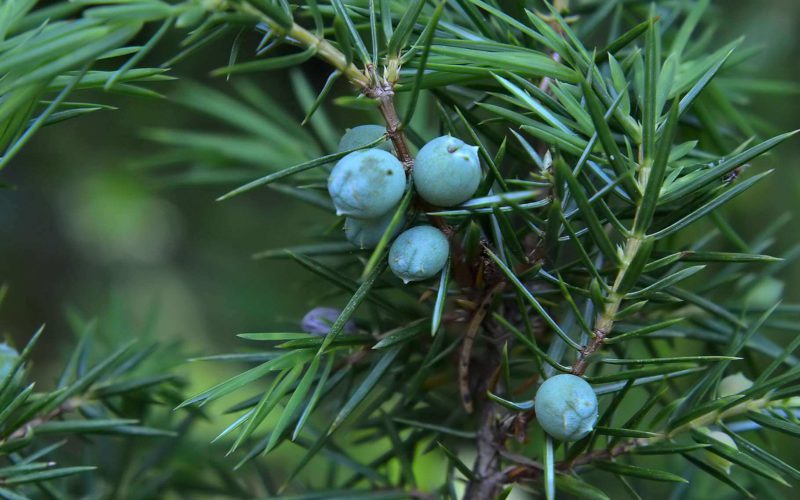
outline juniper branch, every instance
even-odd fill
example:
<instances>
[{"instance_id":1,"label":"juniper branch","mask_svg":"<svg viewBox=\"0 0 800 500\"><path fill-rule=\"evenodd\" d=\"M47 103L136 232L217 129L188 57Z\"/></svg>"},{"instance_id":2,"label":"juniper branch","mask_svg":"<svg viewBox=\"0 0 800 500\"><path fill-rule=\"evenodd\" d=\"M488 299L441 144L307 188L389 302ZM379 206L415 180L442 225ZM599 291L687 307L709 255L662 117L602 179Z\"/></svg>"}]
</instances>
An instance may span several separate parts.
<instances>
[{"instance_id":1,"label":"juniper branch","mask_svg":"<svg viewBox=\"0 0 800 500\"><path fill-rule=\"evenodd\" d=\"M593 336L589 342L582 350L572 366L572 373L576 375L583 375L586 371L588 358L602 348L604 341L612 333L616 316L625 294L620 292L620 287L622 280L632 261L638 252L643 240L642 236L632 236L627 239L622 259L613 285L607 296L605 306L597 316L593 330Z\"/></svg>"},{"instance_id":2,"label":"juniper branch","mask_svg":"<svg viewBox=\"0 0 800 500\"><path fill-rule=\"evenodd\" d=\"M79 409L82 401L78 398L71 398L66 401L50 412L44 415L39 415L26 422L21 423L18 427L6 440L0 441L0 445L4 442L16 440L23 437L40 426L65 415L73 412Z\"/></svg>"},{"instance_id":3,"label":"juniper branch","mask_svg":"<svg viewBox=\"0 0 800 500\"><path fill-rule=\"evenodd\" d=\"M648 438L634 438L623 441L610 448L591 451L579 455L570 460L563 461L555 465L556 469L563 473L567 473L579 467L591 465L595 460L609 460L618 458L630 453L635 449L654 445L666 441L670 441L694 429L703 427L741 415L751 411L762 410L773 405L778 406L782 405L784 401L771 401L764 398L739 404L726 410L711 412L676 428L670 432L663 432L656 436ZM543 465L526 457L515 455L511 453L503 453L504 457L518 465L504 469L502 483L508 483L513 482L521 477L532 479L538 478L543 470Z\"/></svg>"},{"instance_id":4,"label":"juniper branch","mask_svg":"<svg viewBox=\"0 0 800 500\"><path fill-rule=\"evenodd\" d=\"M277 34L295 40L302 48L315 48L315 56L325 61L344 74L350 82L359 88L364 89L368 87L370 82L366 74L358 69L353 63L348 61L344 54L324 38L316 35L294 22L287 28L279 22L257 9L247 2L236 5L243 12L261 19L265 23Z\"/></svg>"}]
</instances>

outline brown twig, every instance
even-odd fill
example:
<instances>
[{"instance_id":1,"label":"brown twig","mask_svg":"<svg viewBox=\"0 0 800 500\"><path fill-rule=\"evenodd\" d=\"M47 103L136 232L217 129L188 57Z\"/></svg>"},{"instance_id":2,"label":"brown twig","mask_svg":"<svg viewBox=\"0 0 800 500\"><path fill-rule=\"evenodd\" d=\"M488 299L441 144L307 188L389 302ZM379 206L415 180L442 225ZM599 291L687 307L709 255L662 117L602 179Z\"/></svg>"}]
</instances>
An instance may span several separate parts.
<instances>
[{"instance_id":1,"label":"brown twig","mask_svg":"<svg viewBox=\"0 0 800 500\"><path fill-rule=\"evenodd\" d=\"M481 408L480 425L477 435L477 455L472 470L475 477L470 480L464 495L464 500L480 500L496 498L501 487L505 482L506 476L500 470L501 463L500 451L504 449L504 436L498 425L498 408L491 400L485 399ZM495 367L499 365L499 354L496 349L491 349L487 352L488 362L483 365L482 373L478 374L482 380L481 387L484 394Z\"/></svg>"},{"instance_id":2,"label":"brown twig","mask_svg":"<svg viewBox=\"0 0 800 500\"><path fill-rule=\"evenodd\" d=\"M402 123L396 110L394 103L394 88L392 83L385 79L381 81L374 82L364 90L365 95L378 101L380 111L386 123L387 136L391 141L394 146L398 158L403 165L407 175L412 174L414 162L404 133L402 130Z\"/></svg>"},{"instance_id":3,"label":"brown twig","mask_svg":"<svg viewBox=\"0 0 800 500\"><path fill-rule=\"evenodd\" d=\"M63 415L71 412L77 409L81 405L76 399L69 399L53 410L49 414L34 418L23 424L12 433L7 439L0 441L0 444L18 439L23 437L36 428L57 418Z\"/></svg>"},{"instance_id":4,"label":"brown twig","mask_svg":"<svg viewBox=\"0 0 800 500\"><path fill-rule=\"evenodd\" d=\"M462 342L462 347L460 353L458 366L459 380L459 386L463 407L467 413L472 413L474 408L469 378L469 369L472 350L476 336L494 298L505 287L505 282L499 282L485 293L477 308L474 312Z\"/></svg>"},{"instance_id":5,"label":"brown twig","mask_svg":"<svg viewBox=\"0 0 800 500\"><path fill-rule=\"evenodd\" d=\"M486 350L474 378L478 381L477 393L485 396L481 398L480 424L477 436L477 455L473 468L474 477L467 486L464 497L465 500L479 500L496 498L502 486L506 481L506 475L501 470L501 452L505 450L505 433L499 424L503 416L501 409L484 395L494 388L500 367L500 351L497 347L496 342L502 333L496 329L487 328L488 341ZM499 279L494 267L486 267L483 272L490 287L486 290L469 326L476 333L483 322L494 297L505 288L507 282ZM469 366L470 356L474 334L470 338L468 330L468 336L464 339L459 366L460 377L468 377L466 370ZM470 393L466 392L469 399L465 400L462 391L462 401L473 403ZM460 388L464 389L464 379L460 379Z\"/></svg>"}]
</instances>

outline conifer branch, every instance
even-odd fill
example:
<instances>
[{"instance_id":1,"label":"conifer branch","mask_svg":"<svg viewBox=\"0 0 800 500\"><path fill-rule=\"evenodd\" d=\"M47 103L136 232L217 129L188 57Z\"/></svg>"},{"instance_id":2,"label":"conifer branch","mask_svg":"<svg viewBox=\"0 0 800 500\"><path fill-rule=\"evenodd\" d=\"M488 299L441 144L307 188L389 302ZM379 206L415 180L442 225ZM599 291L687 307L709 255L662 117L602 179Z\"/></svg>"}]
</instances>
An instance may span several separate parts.
<instances>
[{"instance_id":1,"label":"conifer branch","mask_svg":"<svg viewBox=\"0 0 800 500\"><path fill-rule=\"evenodd\" d=\"M314 49L315 56L325 61L345 75L348 80L360 89L368 88L370 81L367 75L356 67L353 63L348 61L345 55L324 38L317 36L293 21L288 27L253 6L250 2L245 1L236 5L244 12L260 19L269 26L271 30L279 36L285 36L295 41L302 47L308 49Z\"/></svg>"},{"instance_id":2,"label":"conifer branch","mask_svg":"<svg viewBox=\"0 0 800 500\"><path fill-rule=\"evenodd\" d=\"M548 497L585 490L596 499L607 495L581 479L592 469L658 480L683 481L676 471L648 469L639 464L638 453L671 453L747 496L736 475L713 474L716 456L764 479L746 483L761 495L800 473L780 458L773 440L751 443L741 434L755 429L800 437L797 354L800 338L786 342L771 330L796 331L798 305L781 303L783 270L799 252L768 255L782 228L778 219L750 240L739 233L720 208L770 174L756 172L758 158L795 134L762 139L764 119L743 106L747 93L789 89L742 72L751 51L734 52L740 41L717 48L707 2L669 2L649 11L637 2L550 2L543 14L484 0L440 1L130 0L73 4L60 0L44 8L29 3L0 11L0 115L7 121L0 143L4 166L44 127L113 106L72 97L95 88L161 98L149 85L181 77L180 60L236 31L227 64L211 76L284 71L313 59L333 68L324 84L309 72L292 70L290 87L306 117L293 121L295 107L272 97L269 78L257 86L242 79L216 89L199 84L179 84L165 95L214 123L213 130L151 128L146 135L170 153L140 159L175 185L244 183L223 198L268 187L318 210L313 228L345 226L345 236L319 230L321 240L258 253L261 259L292 259L318 278L296 298L315 305L293 329L241 335L257 348L202 358L248 366L184 400L168 373L179 361L173 356L146 362L156 372L139 377L133 373L150 351L123 347L110 356L92 352L88 327L53 391L36 392L27 377L31 348L0 344L0 497L31 497L40 489L53 498L97 491L120 497L166 491L173 496L272 496L299 493L313 483L317 496L357 498L369 493L430 498L452 495L460 476L467 478L466 499L495 499L512 482L531 482ZM214 403L236 397L216 438L237 461L226 467L202 459L187 430ZM54 467L76 455L49 441L50 435L80 436L98 433L138 439L102 449L115 471L84 465ZM383 120L343 135L327 106L342 75L352 87L334 103L347 108L349 122L360 108L375 105ZM439 444L448 474L429 491L418 483L417 456L433 441ZM157 68L142 67L175 31L186 35L176 55ZM290 442L301 445L303 456L291 470L271 467L272 452ZM303 469L322 453L337 464L325 479ZM430 143L435 173L427 179L415 149ZM694 224L707 235L687 246L671 236ZM420 235L404 256L416 267L402 270L402 230ZM706 442L706 428L740 446ZM380 454L361 455L360 440L373 440ZM537 451L521 443L543 433L548 437ZM408 107L398 114L399 92L409 92ZM713 264L703 282L685 280ZM470 149L436 146L456 138ZM263 36L257 47L250 46L249 29ZM463 464L461 450L475 452L473 464ZM188 476L184 457L198 457ZM353 232L374 229L369 242ZM171 437L148 446L145 436ZM629 419L618 409L639 408ZM282 44L294 50L272 54Z\"/></svg>"},{"instance_id":3,"label":"conifer branch","mask_svg":"<svg viewBox=\"0 0 800 500\"><path fill-rule=\"evenodd\" d=\"M587 369L589 357L601 349L605 340L612 332L614 326L615 318L625 294L620 292L620 285L632 261L638 253L643 239L639 236L631 236L626 242L620 265L613 284L606 298L605 306L596 318L593 330L593 335L589 342L582 350L572 366L572 373L576 375L583 375Z\"/></svg>"}]
</instances>

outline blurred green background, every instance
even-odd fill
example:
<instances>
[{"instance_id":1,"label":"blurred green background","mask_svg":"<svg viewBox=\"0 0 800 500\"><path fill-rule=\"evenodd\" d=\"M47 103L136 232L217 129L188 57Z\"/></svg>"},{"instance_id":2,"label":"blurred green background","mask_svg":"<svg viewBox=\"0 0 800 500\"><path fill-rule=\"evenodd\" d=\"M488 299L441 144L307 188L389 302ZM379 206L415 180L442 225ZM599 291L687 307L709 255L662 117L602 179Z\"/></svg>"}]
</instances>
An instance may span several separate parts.
<instances>
[{"instance_id":1,"label":"blurred green background","mask_svg":"<svg viewBox=\"0 0 800 500\"><path fill-rule=\"evenodd\" d=\"M295 265L280 261L252 261L250 255L258 250L306 242L310 228L318 228L317 212L272 191L261 191L220 204L213 200L230 186L171 187L161 176L131 167L135 159L157 153L162 147L144 138L141 132L152 127L180 127L212 130L218 125L166 100L99 95L93 97L118 108L45 128L2 174L1 181L17 186L15 190L0 190L0 280L11 287L0 314L0 333L21 343L46 321L48 334L37 355L37 367L47 384L50 368L73 341L64 313L71 306L88 316L101 315L115 302L136 322L144 323L156 307L158 322L155 331L158 338L181 341L188 356L238 351L246 347L233 335L246 331L292 330L311 304L307 287L314 279ZM753 78L777 78L800 83L800 0L726 0L716 2L720 25L719 41L743 37L764 48L751 63ZM788 211L794 219L781 234L780 250L798 243L797 221L800 195L800 171L794 161L800 154L800 139L779 147L768 162L779 169L769 180L731 206L736 229L749 236ZM227 63L232 36L176 65L173 76L202 81L224 91L228 82L207 76L210 70ZM774 98L754 97L750 105L778 131L799 128L800 100L797 94ZM272 73L253 77L253 81L283 102L293 102L286 75ZM181 368L197 389L223 378L219 370ZM793 283L800 278L800 267L794 264L778 277L785 282L788 302L800 301L800 293ZM149 59L154 66L174 54L178 38L165 40ZM341 129L367 120L348 111L332 113ZM312 61L303 68L318 88L328 73ZM174 83L164 82L154 88L167 95L174 91ZM244 42L252 47L257 37Z\"/></svg>"}]
</instances>

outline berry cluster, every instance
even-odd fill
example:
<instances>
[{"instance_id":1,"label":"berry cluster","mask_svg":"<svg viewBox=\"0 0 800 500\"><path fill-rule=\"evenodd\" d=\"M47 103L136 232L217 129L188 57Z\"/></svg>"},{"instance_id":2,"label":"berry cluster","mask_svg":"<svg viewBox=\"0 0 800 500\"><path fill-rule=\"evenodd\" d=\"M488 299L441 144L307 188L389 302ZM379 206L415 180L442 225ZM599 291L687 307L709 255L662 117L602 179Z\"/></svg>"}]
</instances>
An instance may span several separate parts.
<instances>
[{"instance_id":1,"label":"berry cluster","mask_svg":"<svg viewBox=\"0 0 800 500\"><path fill-rule=\"evenodd\" d=\"M341 158L332 170L328 180L328 190L338 214L346 216L344 226L346 238L359 248L374 248L389 228L399 204L408 187L404 169L389 141L374 148L354 151ZM413 185L417 195L425 202L440 207L450 207L465 202L474 195L481 181L481 171L477 148L451 136L443 136L432 140L421 148L415 159L413 173ZM593 430L598 418L598 402L593 389L583 378L567 374L551 377L542 384L537 393L535 403L537 419L544 430L553 438L563 441L573 441L583 438ZM389 252L389 265L393 273L406 283L431 278L443 270L449 255L449 241L440 230L430 225L417 225L399 233L408 221L404 217L388 237L394 240ZM378 125L363 125L347 130L337 147L339 152L365 147L385 137L386 129ZM340 311L317 307L303 319L303 330L325 335Z\"/></svg>"},{"instance_id":2,"label":"berry cluster","mask_svg":"<svg viewBox=\"0 0 800 500\"><path fill-rule=\"evenodd\" d=\"M354 151L341 158L332 170L328 180L328 190L338 214L346 216L344 227L347 239L360 248L371 248L376 246L388 229L408 185L403 166L394 153L391 143L387 142L375 148ZM432 140L422 147L416 158L413 173L414 188L421 199L435 206L446 207L457 205L471 198L477 190L481 180L481 171L477 148L451 136L443 136ZM398 234L407 222L404 218L389 237L394 240L389 253L389 264L392 272L406 283L431 278L443 270L449 255L449 242L440 230L428 225L418 225ZM341 139L338 148L339 152L365 147L386 135L386 129L378 125L362 125L348 130Z\"/></svg>"}]
</instances>

